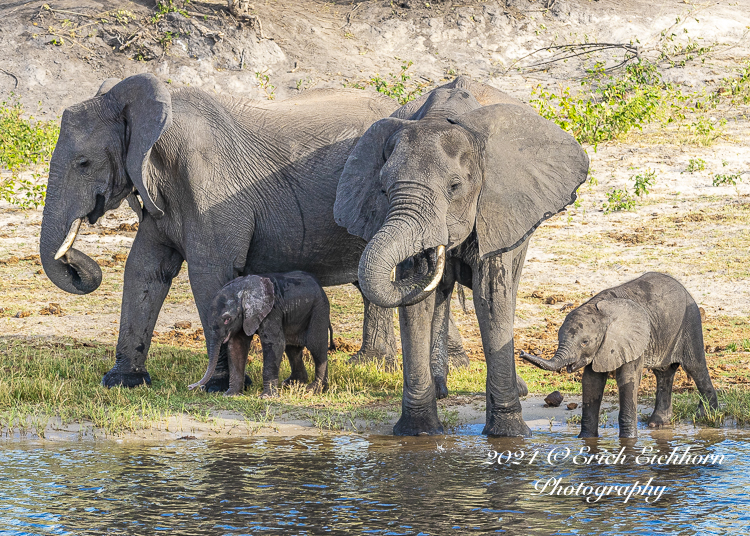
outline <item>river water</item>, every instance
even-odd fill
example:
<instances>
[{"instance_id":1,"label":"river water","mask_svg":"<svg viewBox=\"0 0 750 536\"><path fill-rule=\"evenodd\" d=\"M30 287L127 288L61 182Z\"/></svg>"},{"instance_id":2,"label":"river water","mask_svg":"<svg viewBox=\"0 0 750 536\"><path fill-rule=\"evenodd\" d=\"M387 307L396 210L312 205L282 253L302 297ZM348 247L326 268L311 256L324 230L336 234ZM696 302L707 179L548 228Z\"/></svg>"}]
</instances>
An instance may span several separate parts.
<instances>
[{"instance_id":1,"label":"river water","mask_svg":"<svg viewBox=\"0 0 750 536\"><path fill-rule=\"evenodd\" d=\"M55 534L259 534L376 534L389 535L498 533L523 535L574 534L750 534L750 433L736 430L686 430L645 433L637 441L617 439L615 430L598 440L579 440L569 432L537 433L529 440L482 437L481 426L464 428L459 436L400 438L383 436L329 435L282 438L261 437L227 441L182 440L156 444L111 441L59 442L6 440L0 444L0 535Z\"/></svg>"}]
</instances>

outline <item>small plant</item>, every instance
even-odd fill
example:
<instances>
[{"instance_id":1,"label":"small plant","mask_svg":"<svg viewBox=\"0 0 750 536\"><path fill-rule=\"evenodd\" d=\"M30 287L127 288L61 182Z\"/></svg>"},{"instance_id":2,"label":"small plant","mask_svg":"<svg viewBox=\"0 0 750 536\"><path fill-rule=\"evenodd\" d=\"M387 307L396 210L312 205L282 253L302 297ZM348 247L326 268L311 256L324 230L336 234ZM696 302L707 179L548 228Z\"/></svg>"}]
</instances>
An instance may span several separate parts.
<instances>
[{"instance_id":1,"label":"small plant","mask_svg":"<svg viewBox=\"0 0 750 536\"><path fill-rule=\"evenodd\" d=\"M709 145L722 134L721 129L726 123L725 118L720 122L718 130L716 124L703 116L699 116L696 120L690 124L690 131L694 133L695 138L698 143L705 146Z\"/></svg>"},{"instance_id":2,"label":"small plant","mask_svg":"<svg viewBox=\"0 0 750 536\"><path fill-rule=\"evenodd\" d=\"M411 76L408 72L413 64L413 61L404 61L401 66L401 72L396 74L390 72L388 78L383 78L377 73L364 82L349 84L353 88L364 89L368 86L372 86L379 92L398 101L402 105L420 96L424 90L429 84L425 82L414 83L410 82Z\"/></svg>"},{"instance_id":3,"label":"small plant","mask_svg":"<svg viewBox=\"0 0 750 536\"><path fill-rule=\"evenodd\" d=\"M740 197L739 184L742 179L741 173L736 173L732 174L718 174L714 175L713 180L713 186L722 186L729 185L733 186L737 194L739 200Z\"/></svg>"},{"instance_id":4,"label":"small plant","mask_svg":"<svg viewBox=\"0 0 750 536\"><path fill-rule=\"evenodd\" d=\"M604 213L608 214L615 211L625 211L634 210L636 203L635 199L625 189L613 189L606 194L608 200L603 205Z\"/></svg>"},{"instance_id":5,"label":"small plant","mask_svg":"<svg viewBox=\"0 0 750 536\"><path fill-rule=\"evenodd\" d=\"M580 424L582 421L582 415L578 414L576 414L566 417L566 423L569 424Z\"/></svg>"},{"instance_id":6,"label":"small plant","mask_svg":"<svg viewBox=\"0 0 750 536\"><path fill-rule=\"evenodd\" d=\"M645 172L635 175L631 178L634 182L634 192L636 196L641 197L649 193L648 189L654 185L656 178L656 172L648 168Z\"/></svg>"},{"instance_id":7,"label":"small plant","mask_svg":"<svg viewBox=\"0 0 750 536\"><path fill-rule=\"evenodd\" d=\"M266 71L261 72L256 72L255 76L261 89L265 92L267 100L271 100L275 99L275 91L276 87L270 83L270 78Z\"/></svg>"},{"instance_id":8,"label":"small plant","mask_svg":"<svg viewBox=\"0 0 750 536\"><path fill-rule=\"evenodd\" d=\"M162 37L158 41L166 53L168 52L171 46L174 39L180 37L179 32L166 31Z\"/></svg>"},{"instance_id":9,"label":"small plant","mask_svg":"<svg viewBox=\"0 0 750 536\"><path fill-rule=\"evenodd\" d=\"M697 158L699 159L692 159L692 157L689 161L686 172L691 173L698 171L704 171L706 163L703 159Z\"/></svg>"},{"instance_id":10,"label":"small plant","mask_svg":"<svg viewBox=\"0 0 750 536\"><path fill-rule=\"evenodd\" d=\"M189 0L184 0L183 4L183 8L179 8L174 4L175 0L157 0L154 15L151 19L151 22L155 24L161 20L161 18L170 13L178 13L185 17L190 17L184 7L185 5L189 3Z\"/></svg>"}]
</instances>

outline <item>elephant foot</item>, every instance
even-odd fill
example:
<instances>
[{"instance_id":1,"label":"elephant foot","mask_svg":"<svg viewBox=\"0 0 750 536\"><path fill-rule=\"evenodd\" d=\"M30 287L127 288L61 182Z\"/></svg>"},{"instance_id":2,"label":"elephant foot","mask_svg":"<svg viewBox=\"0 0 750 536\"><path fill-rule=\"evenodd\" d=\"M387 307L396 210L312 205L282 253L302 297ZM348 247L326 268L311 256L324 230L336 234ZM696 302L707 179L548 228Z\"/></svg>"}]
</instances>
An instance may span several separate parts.
<instances>
[{"instance_id":1,"label":"elephant foot","mask_svg":"<svg viewBox=\"0 0 750 536\"><path fill-rule=\"evenodd\" d=\"M399 365L395 355L377 353L377 352L361 350L347 361L352 365L361 364L369 364L374 363L380 367L382 364L382 369L386 372L394 372L399 370Z\"/></svg>"},{"instance_id":2,"label":"elephant foot","mask_svg":"<svg viewBox=\"0 0 750 536\"><path fill-rule=\"evenodd\" d=\"M324 392L327 390L328 386L327 382L323 382L318 380L314 381L306 387L306 391L315 394L319 394Z\"/></svg>"},{"instance_id":3,"label":"elephant foot","mask_svg":"<svg viewBox=\"0 0 750 536\"><path fill-rule=\"evenodd\" d=\"M282 383L282 387L287 388L291 387L298 384L303 385L307 384L308 379L307 377L301 378L294 378L290 376L289 378L285 379Z\"/></svg>"},{"instance_id":4,"label":"elephant foot","mask_svg":"<svg viewBox=\"0 0 750 536\"><path fill-rule=\"evenodd\" d=\"M649 428L661 428L671 425L671 414L662 413L654 411L648 420L647 424Z\"/></svg>"},{"instance_id":5,"label":"elephant foot","mask_svg":"<svg viewBox=\"0 0 750 536\"><path fill-rule=\"evenodd\" d=\"M204 386L204 390L209 393L214 392L226 392L229 388L229 374L220 376L214 375ZM249 376L245 375L244 388L246 389L251 386L252 386L252 382Z\"/></svg>"},{"instance_id":6,"label":"elephant foot","mask_svg":"<svg viewBox=\"0 0 750 536\"><path fill-rule=\"evenodd\" d=\"M259 398L262 399L266 399L279 398L280 396L279 391L276 389L265 389L261 394Z\"/></svg>"},{"instance_id":7,"label":"elephant foot","mask_svg":"<svg viewBox=\"0 0 750 536\"><path fill-rule=\"evenodd\" d=\"M436 394L436 399L443 399L447 397L449 393L447 386L447 382L445 377L441 376L433 376Z\"/></svg>"},{"instance_id":8,"label":"elephant foot","mask_svg":"<svg viewBox=\"0 0 750 536\"><path fill-rule=\"evenodd\" d=\"M623 429L621 428L619 433L619 437L622 438L637 438L637 429Z\"/></svg>"},{"instance_id":9,"label":"elephant foot","mask_svg":"<svg viewBox=\"0 0 750 536\"><path fill-rule=\"evenodd\" d=\"M403 409L402 414L398 421L394 426L393 430L393 434L399 436L440 435L444 435L444 428L437 415L437 406L433 403L435 407L428 410L419 411Z\"/></svg>"},{"instance_id":10,"label":"elephant foot","mask_svg":"<svg viewBox=\"0 0 750 536\"><path fill-rule=\"evenodd\" d=\"M485 435L496 437L531 437L532 433L530 429L526 424L523 419L520 411L516 413L506 413L500 414L492 413L482 432Z\"/></svg>"},{"instance_id":11,"label":"elephant foot","mask_svg":"<svg viewBox=\"0 0 750 536\"><path fill-rule=\"evenodd\" d=\"M582 430L577 437L580 438L597 438L599 437L598 432L593 432L585 430Z\"/></svg>"},{"instance_id":12,"label":"elephant foot","mask_svg":"<svg viewBox=\"0 0 750 536\"><path fill-rule=\"evenodd\" d=\"M225 397L229 397L238 396L242 394L243 393L239 390L235 390L229 389L224 394Z\"/></svg>"},{"instance_id":13,"label":"elephant foot","mask_svg":"<svg viewBox=\"0 0 750 536\"><path fill-rule=\"evenodd\" d=\"M122 372L114 368L107 372L101 382L104 387L110 388L120 386L130 388L136 387L144 384L150 386L151 382L150 376L147 371L139 372Z\"/></svg>"}]
</instances>

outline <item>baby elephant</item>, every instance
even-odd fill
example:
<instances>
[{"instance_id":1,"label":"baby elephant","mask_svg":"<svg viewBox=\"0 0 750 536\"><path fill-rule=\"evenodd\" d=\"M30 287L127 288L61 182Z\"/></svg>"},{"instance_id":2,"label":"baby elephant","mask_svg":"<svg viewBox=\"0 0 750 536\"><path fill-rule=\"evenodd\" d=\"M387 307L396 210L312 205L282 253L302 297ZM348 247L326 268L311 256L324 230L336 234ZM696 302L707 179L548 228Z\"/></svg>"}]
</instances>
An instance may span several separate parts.
<instances>
[{"instance_id":1,"label":"baby elephant","mask_svg":"<svg viewBox=\"0 0 750 536\"><path fill-rule=\"evenodd\" d=\"M222 343L228 343L230 376L230 386L225 395L239 395L244 387L245 368L250 343L255 332L259 335L263 353L263 389L261 399L277 395L279 367L285 350L291 365L291 375L284 383L296 382L307 383L308 375L303 362L303 348L308 347L315 364L315 380L306 389L319 392L328 387L327 368L328 334L330 330L330 348L335 350L329 316L329 303L325 293L315 278L304 272L297 271L284 274L252 275L235 279L225 285L214 299L211 306L212 324L207 339L213 343L208 369L200 381L189 386L189 390L205 385L214 373Z\"/></svg>"},{"instance_id":2,"label":"baby elephant","mask_svg":"<svg viewBox=\"0 0 750 536\"><path fill-rule=\"evenodd\" d=\"M624 284L601 292L568 314L558 333L558 348L553 358L548 360L522 352L522 357L541 368L558 371L566 367L569 373L585 366L582 379L583 402L581 431L578 437L598 437L599 412L608 372L615 371L620 403L619 421L620 437L637 437L637 394L643 368L653 369L657 382L655 408L648 421L649 427L660 427L670 422L672 414L672 388L675 373L681 364L695 383L700 393L714 410L718 408L717 396L706 365L700 312L698 306L684 287L671 276L650 272ZM701 401L698 412L702 414L705 410Z\"/></svg>"}]
</instances>

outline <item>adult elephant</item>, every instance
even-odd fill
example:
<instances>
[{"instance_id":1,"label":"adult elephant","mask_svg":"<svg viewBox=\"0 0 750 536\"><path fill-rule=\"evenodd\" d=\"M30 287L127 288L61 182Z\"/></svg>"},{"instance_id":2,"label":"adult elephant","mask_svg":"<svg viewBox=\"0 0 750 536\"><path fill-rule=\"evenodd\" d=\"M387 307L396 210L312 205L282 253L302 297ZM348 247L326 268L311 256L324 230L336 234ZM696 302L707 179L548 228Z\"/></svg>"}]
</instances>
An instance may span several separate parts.
<instances>
[{"instance_id":1,"label":"adult elephant","mask_svg":"<svg viewBox=\"0 0 750 536\"><path fill-rule=\"evenodd\" d=\"M397 107L391 99L357 90L316 90L282 102L257 102L212 95L189 87L172 91L148 73L121 80L105 82L96 97L64 110L59 139L52 158L41 233L40 255L46 274L60 289L77 294L91 293L100 285L102 274L96 262L72 246L82 220L95 223L105 212L117 208L126 197L141 221L125 267L121 317L115 364L101 381L106 387L150 384L146 359L158 313L183 260L187 261L192 290L205 333L209 334L209 305L224 284L240 275L301 270L312 273L324 286L356 282L358 262L366 243L334 223L333 208L337 185L347 157L361 135L373 122L388 115ZM362 354L396 353L391 311L368 305ZM229 386L225 347L208 390L226 390ZM207 338L209 354L218 341Z\"/></svg>"},{"instance_id":2,"label":"adult elephant","mask_svg":"<svg viewBox=\"0 0 750 536\"><path fill-rule=\"evenodd\" d=\"M429 359L448 331L448 305L455 281L471 287L487 364L485 434L497 436L528 436L532 434L522 418L514 361L513 324L517 288L530 235L537 226L575 200L576 189L586 179L589 158L573 138L520 102L486 85L459 78L372 125L357 144L347 162L338 187L334 214L338 223L369 242L359 263L359 285L370 302L383 307L399 307L404 367L404 387L401 417L393 429L396 435L438 434L444 431L437 415L436 392L445 383L446 363Z\"/></svg>"}]
</instances>

